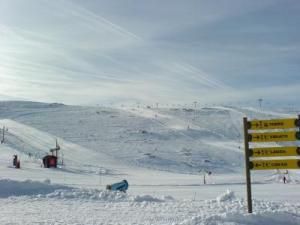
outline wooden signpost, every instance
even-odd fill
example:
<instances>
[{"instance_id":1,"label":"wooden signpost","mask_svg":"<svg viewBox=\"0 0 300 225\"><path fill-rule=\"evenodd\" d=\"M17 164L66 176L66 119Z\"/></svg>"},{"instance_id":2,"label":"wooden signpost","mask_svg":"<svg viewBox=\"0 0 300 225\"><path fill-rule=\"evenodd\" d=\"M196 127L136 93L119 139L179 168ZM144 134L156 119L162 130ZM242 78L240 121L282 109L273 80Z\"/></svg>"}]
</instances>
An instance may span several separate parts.
<instances>
[{"instance_id":1,"label":"wooden signpost","mask_svg":"<svg viewBox=\"0 0 300 225\"><path fill-rule=\"evenodd\" d=\"M248 213L252 213L252 203L251 180L251 170L261 170L284 169L300 169L300 147L296 146L274 147L259 147L251 148L249 147L250 143L257 143L259 144L267 142L292 142L300 140L300 134L299 130L300 124L300 115L298 118L263 120L255 120L249 121L246 117L243 119L244 127L245 160L247 191ZM295 159L288 158L286 157L295 157ZM271 157L273 159L267 159Z\"/></svg>"}]
</instances>

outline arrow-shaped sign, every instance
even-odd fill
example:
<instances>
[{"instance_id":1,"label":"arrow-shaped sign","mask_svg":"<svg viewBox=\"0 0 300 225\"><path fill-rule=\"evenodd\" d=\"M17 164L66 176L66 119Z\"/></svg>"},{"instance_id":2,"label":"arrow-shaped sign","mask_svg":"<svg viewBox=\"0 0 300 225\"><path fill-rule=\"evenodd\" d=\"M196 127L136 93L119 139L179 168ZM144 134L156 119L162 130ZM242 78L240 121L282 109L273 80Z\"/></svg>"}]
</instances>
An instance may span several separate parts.
<instances>
[{"instance_id":1,"label":"arrow-shaped sign","mask_svg":"<svg viewBox=\"0 0 300 225\"><path fill-rule=\"evenodd\" d=\"M249 142L274 142L291 141L295 141L300 139L300 132L290 131L288 132L278 132L260 133L253 133L248 135L248 138Z\"/></svg>"},{"instance_id":2,"label":"arrow-shaped sign","mask_svg":"<svg viewBox=\"0 0 300 225\"><path fill-rule=\"evenodd\" d=\"M259 130L278 129L288 129L293 128L300 127L300 122L298 119L294 118L289 118L291 119L284 119L266 120L257 120L249 121L248 124L248 129L253 130Z\"/></svg>"},{"instance_id":3,"label":"arrow-shaped sign","mask_svg":"<svg viewBox=\"0 0 300 225\"><path fill-rule=\"evenodd\" d=\"M261 170L280 169L300 169L300 160L296 159L288 159L286 160L259 160L251 161L249 164L250 169L255 170Z\"/></svg>"},{"instance_id":4,"label":"arrow-shaped sign","mask_svg":"<svg viewBox=\"0 0 300 225\"><path fill-rule=\"evenodd\" d=\"M300 147L294 146L292 147L278 147L260 148L254 148L249 150L250 152L250 157L269 157L288 156L300 156Z\"/></svg>"}]
</instances>

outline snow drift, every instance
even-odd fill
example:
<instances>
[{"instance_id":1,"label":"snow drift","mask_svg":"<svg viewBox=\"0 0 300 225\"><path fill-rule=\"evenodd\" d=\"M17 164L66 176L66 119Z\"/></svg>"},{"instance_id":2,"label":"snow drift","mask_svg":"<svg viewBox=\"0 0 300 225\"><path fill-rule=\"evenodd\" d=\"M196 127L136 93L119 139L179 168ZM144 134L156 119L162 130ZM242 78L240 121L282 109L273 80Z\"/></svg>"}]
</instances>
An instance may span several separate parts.
<instances>
[{"instance_id":1,"label":"snow drift","mask_svg":"<svg viewBox=\"0 0 300 225\"><path fill-rule=\"evenodd\" d=\"M49 180L45 180L44 182L32 181L33 180L19 181L7 179L1 179L0 182L0 196L1 198L5 198L13 196L22 196L26 195L27 196L43 194L47 194L53 192L58 189L60 189L69 190L70 188L66 186L60 185L55 185L51 184Z\"/></svg>"}]
</instances>

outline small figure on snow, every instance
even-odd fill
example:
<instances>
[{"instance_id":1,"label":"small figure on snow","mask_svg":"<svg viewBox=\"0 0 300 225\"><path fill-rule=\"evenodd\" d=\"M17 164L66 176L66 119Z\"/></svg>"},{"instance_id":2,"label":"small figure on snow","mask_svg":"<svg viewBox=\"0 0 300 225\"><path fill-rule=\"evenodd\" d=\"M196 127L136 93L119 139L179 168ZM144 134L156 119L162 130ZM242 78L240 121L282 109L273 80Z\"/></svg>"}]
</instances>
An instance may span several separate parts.
<instances>
[{"instance_id":1,"label":"small figure on snow","mask_svg":"<svg viewBox=\"0 0 300 225\"><path fill-rule=\"evenodd\" d=\"M13 155L13 166L16 167L18 159L17 155Z\"/></svg>"},{"instance_id":2,"label":"small figure on snow","mask_svg":"<svg viewBox=\"0 0 300 225\"><path fill-rule=\"evenodd\" d=\"M19 160L17 155L14 155L13 158L13 166L18 169L20 168L20 160Z\"/></svg>"},{"instance_id":3,"label":"small figure on snow","mask_svg":"<svg viewBox=\"0 0 300 225\"><path fill-rule=\"evenodd\" d=\"M287 181L286 176L284 176L283 179L284 185Z\"/></svg>"}]
</instances>

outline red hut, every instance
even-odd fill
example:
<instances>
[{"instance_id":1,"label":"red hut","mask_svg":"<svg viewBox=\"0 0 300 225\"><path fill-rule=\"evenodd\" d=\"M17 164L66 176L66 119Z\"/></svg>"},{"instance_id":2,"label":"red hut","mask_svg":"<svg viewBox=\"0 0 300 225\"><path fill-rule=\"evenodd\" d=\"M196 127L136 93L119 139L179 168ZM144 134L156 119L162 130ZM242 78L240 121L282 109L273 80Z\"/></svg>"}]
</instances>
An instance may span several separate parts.
<instances>
[{"instance_id":1,"label":"red hut","mask_svg":"<svg viewBox=\"0 0 300 225\"><path fill-rule=\"evenodd\" d=\"M44 157L43 160L43 164L45 168L57 168L57 157L53 155L48 155Z\"/></svg>"},{"instance_id":2,"label":"red hut","mask_svg":"<svg viewBox=\"0 0 300 225\"><path fill-rule=\"evenodd\" d=\"M48 155L43 158L43 164L45 168L57 168L58 154L59 149L60 151L60 147L57 141L57 138L56 140L56 147L51 149L50 148L50 153L51 151L52 155ZM54 154L55 151L55 156Z\"/></svg>"}]
</instances>

